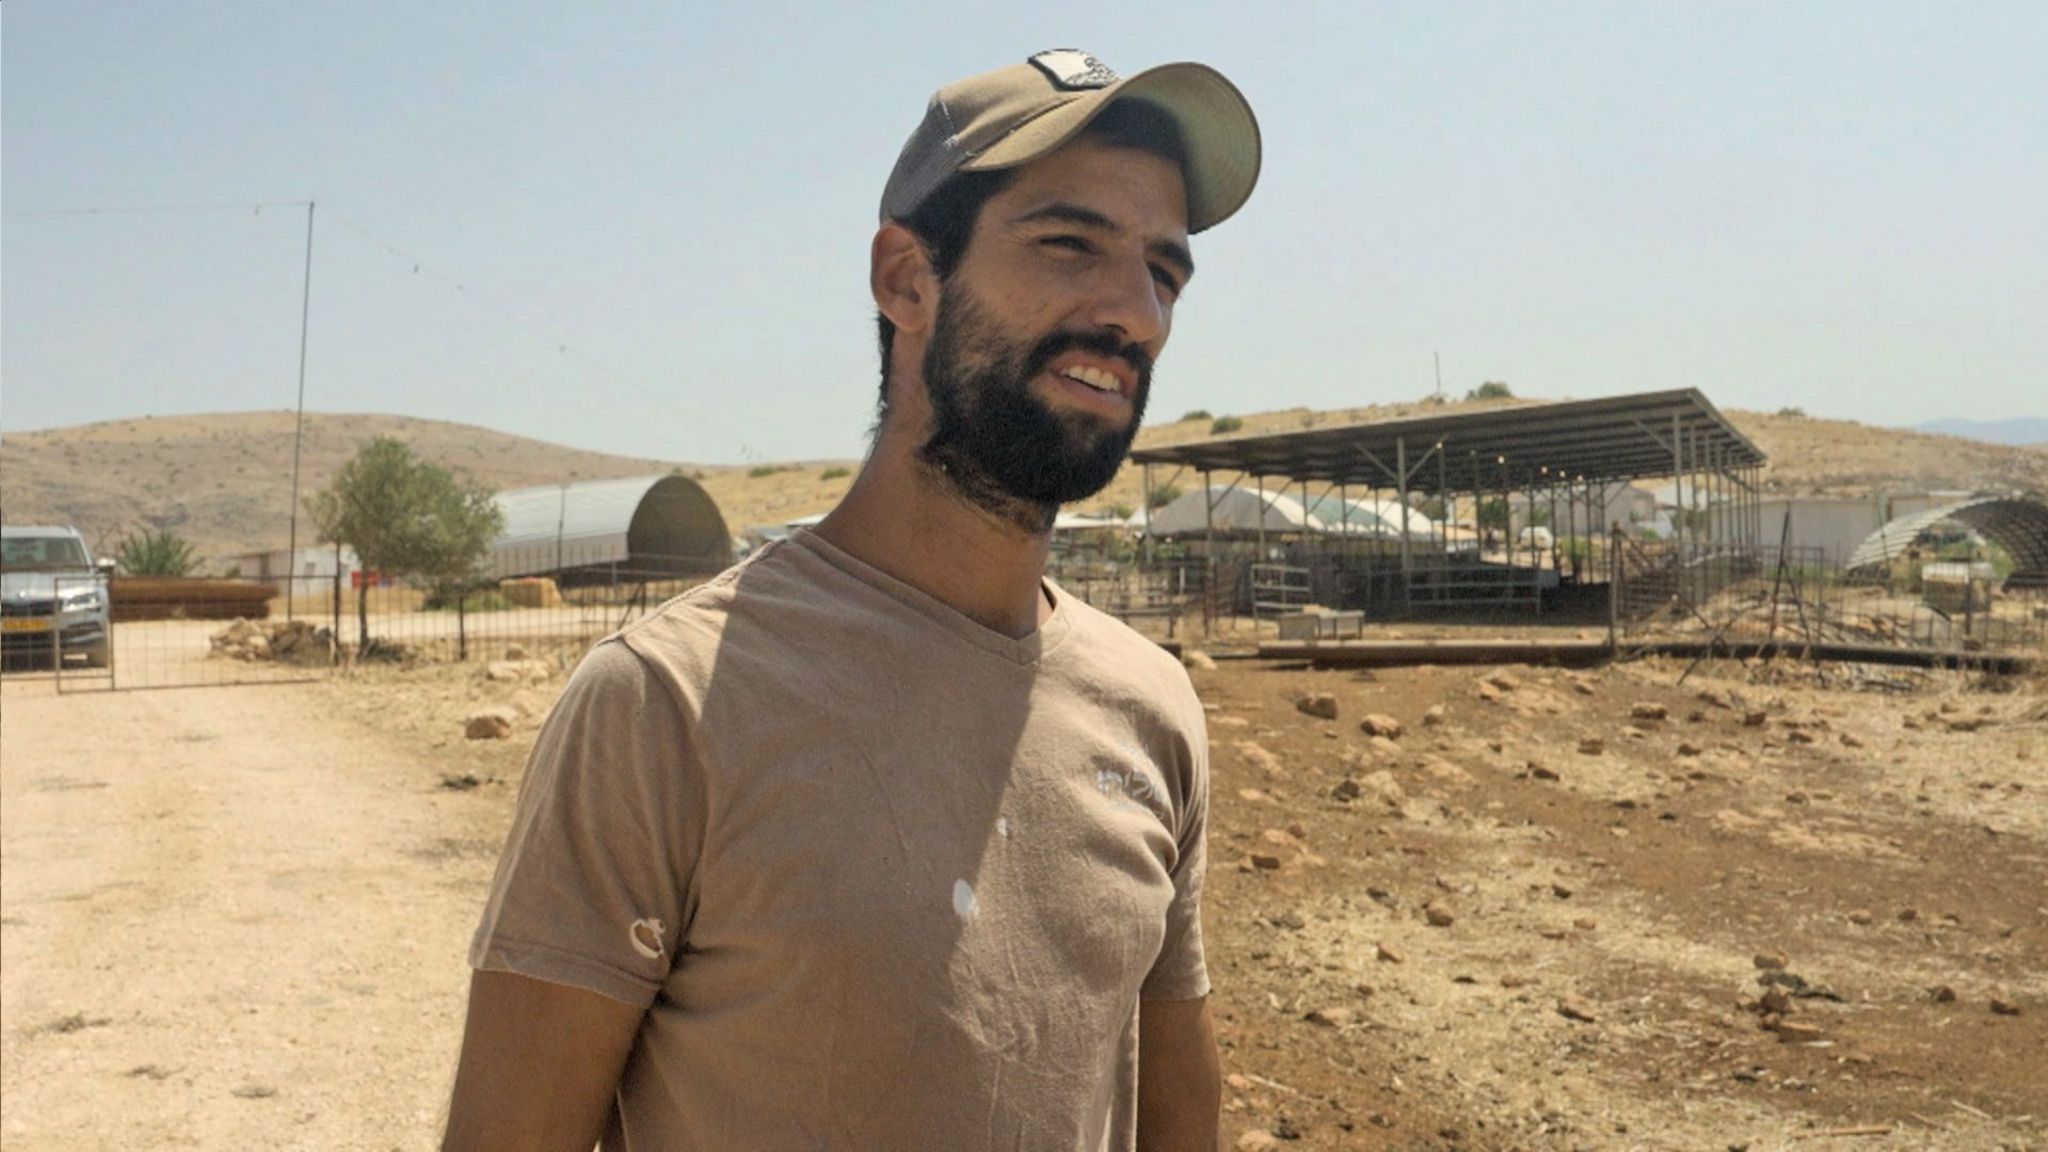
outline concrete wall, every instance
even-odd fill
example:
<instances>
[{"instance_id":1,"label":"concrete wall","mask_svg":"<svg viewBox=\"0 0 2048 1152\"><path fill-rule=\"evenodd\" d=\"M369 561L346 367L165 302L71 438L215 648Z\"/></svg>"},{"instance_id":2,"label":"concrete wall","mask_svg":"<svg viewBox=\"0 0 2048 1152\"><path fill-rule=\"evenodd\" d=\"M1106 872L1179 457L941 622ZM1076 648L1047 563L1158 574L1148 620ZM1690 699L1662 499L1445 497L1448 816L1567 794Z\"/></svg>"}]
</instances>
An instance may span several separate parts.
<instances>
[{"instance_id":1,"label":"concrete wall","mask_svg":"<svg viewBox=\"0 0 2048 1152\"><path fill-rule=\"evenodd\" d=\"M1779 544L1785 515L1789 509L1791 516L1790 545L1795 548L1817 548L1828 562L1843 563L1857 547L1883 523L1880 501L1876 498L1770 497L1760 501L1760 545L1773 548Z\"/></svg>"}]
</instances>

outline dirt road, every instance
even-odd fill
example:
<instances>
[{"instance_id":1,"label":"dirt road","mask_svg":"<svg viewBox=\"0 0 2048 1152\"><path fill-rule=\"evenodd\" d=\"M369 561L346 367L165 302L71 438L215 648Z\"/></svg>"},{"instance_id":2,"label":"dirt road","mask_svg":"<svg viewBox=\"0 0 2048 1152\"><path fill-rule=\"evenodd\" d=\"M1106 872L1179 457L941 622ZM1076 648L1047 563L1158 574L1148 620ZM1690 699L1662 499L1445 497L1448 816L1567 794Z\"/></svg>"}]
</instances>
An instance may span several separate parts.
<instances>
[{"instance_id":1,"label":"dirt road","mask_svg":"<svg viewBox=\"0 0 2048 1152\"><path fill-rule=\"evenodd\" d=\"M9 1150L121 1148L421 1148L434 1142L450 1081L467 973L462 956L493 858L497 825L470 797L441 789L435 754L379 732L337 705L335 684L57 696L48 680L0 686L6 738L0 741L0 1006L0 1140Z\"/></svg>"}]
</instances>

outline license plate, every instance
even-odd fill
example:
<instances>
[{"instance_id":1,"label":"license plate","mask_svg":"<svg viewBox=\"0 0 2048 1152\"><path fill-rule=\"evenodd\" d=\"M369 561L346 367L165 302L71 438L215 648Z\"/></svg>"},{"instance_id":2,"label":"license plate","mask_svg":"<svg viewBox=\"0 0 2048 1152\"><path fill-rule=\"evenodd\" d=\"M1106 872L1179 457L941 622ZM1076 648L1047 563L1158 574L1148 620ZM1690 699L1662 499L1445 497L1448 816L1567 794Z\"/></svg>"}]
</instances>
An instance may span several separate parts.
<instances>
[{"instance_id":1,"label":"license plate","mask_svg":"<svg viewBox=\"0 0 2048 1152\"><path fill-rule=\"evenodd\" d=\"M37 632L46 632L50 630L51 620L46 617L18 617L0 619L0 631L14 633Z\"/></svg>"}]
</instances>

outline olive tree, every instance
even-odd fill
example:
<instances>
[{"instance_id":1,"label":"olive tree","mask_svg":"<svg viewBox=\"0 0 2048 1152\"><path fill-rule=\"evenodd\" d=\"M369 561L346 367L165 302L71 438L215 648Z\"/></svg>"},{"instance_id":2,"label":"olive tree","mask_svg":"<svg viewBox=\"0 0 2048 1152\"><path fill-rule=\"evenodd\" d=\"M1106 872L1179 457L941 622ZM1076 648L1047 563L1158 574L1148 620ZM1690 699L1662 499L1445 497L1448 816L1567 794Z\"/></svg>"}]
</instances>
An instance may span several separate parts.
<instances>
[{"instance_id":1,"label":"olive tree","mask_svg":"<svg viewBox=\"0 0 2048 1152\"><path fill-rule=\"evenodd\" d=\"M335 475L327 487L308 498L307 507L321 540L352 547L362 571L423 580L439 587L456 587L473 579L493 538L502 530L503 517L489 490L434 464L415 458L403 440L380 436L365 444ZM368 649L367 604L368 578L358 586L359 653Z\"/></svg>"}]
</instances>

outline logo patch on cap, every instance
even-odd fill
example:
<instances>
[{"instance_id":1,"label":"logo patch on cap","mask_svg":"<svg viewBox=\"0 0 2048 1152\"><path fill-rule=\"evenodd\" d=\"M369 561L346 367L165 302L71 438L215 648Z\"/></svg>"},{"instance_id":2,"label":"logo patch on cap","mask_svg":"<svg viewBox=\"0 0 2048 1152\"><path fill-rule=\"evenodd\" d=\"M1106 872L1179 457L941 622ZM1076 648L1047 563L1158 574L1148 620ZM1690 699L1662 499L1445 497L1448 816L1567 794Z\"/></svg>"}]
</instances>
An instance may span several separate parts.
<instances>
[{"instance_id":1,"label":"logo patch on cap","mask_svg":"<svg viewBox=\"0 0 2048 1152\"><path fill-rule=\"evenodd\" d=\"M1101 88L1116 83L1121 77L1091 54L1074 49L1060 49L1042 52L1031 57L1029 62L1039 68L1060 88L1074 90Z\"/></svg>"}]
</instances>

